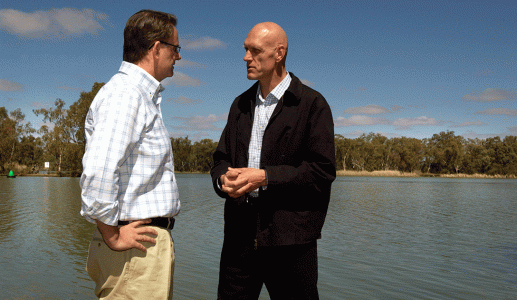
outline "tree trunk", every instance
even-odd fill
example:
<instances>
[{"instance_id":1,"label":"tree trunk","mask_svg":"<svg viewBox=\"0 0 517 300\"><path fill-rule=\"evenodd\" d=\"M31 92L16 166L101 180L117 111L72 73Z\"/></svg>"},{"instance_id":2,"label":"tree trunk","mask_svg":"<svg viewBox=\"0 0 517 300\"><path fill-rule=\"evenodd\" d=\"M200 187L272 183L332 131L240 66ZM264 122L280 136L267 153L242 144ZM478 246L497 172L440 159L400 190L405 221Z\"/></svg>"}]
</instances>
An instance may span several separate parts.
<instances>
[{"instance_id":1,"label":"tree trunk","mask_svg":"<svg viewBox=\"0 0 517 300\"><path fill-rule=\"evenodd\" d=\"M60 151L59 155L59 159L58 172L61 172L62 155L62 151Z\"/></svg>"}]
</instances>

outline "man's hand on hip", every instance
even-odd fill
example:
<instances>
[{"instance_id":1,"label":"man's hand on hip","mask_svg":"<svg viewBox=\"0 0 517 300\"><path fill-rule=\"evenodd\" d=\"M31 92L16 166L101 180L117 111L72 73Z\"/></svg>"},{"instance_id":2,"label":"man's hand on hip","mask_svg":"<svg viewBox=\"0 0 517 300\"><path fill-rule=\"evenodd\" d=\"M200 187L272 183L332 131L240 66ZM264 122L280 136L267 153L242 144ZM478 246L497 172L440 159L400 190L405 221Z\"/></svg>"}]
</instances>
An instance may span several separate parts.
<instances>
[{"instance_id":1,"label":"man's hand on hip","mask_svg":"<svg viewBox=\"0 0 517 300\"><path fill-rule=\"evenodd\" d=\"M152 221L149 219L131 222L127 225L119 227L107 225L97 220L97 225L102 235L105 242L109 248L115 251L122 251L134 248L138 249L146 253L147 249L140 242L145 242L156 243L156 240L145 234L157 235L158 233L155 229L148 227L138 227L147 224Z\"/></svg>"}]
</instances>

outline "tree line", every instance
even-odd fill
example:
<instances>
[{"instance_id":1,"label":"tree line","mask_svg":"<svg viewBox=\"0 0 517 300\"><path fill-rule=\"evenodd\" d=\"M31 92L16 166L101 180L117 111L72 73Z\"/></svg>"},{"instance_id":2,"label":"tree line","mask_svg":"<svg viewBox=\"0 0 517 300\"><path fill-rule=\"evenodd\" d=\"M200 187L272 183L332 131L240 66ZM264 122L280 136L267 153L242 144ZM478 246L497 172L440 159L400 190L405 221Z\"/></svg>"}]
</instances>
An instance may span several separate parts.
<instances>
[{"instance_id":1,"label":"tree line","mask_svg":"<svg viewBox=\"0 0 517 300\"><path fill-rule=\"evenodd\" d=\"M392 170L404 172L416 172L432 174L458 174L517 175L517 136L507 136L503 139L496 137L484 139L466 139L460 136L456 136L453 131L446 131L421 140L416 138L398 137L389 139L379 134L364 134L355 139L349 139L339 135L335 135L336 151L336 159L338 163L338 168L344 170L371 171Z\"/></svg>"},{"instance_id":2,"label":"tree line","mask_svg":"<svg viewBox=\"0 0 517 300\"><path fill-rule=\"evenodd\" d=\"M379 134L364 134L357 138L351 139L338 134L335 135L335 147L338 170L374 171L385 170L394 170L404 172L416 172L436 174L458 174L517 175L517 136L507 136L503 139L496 137L484 139L467 139L455 135L453 131L436 133L429 139L421 139L402 137L388 138ZM37 173L45 168L44 163L50 162L49 170L68 176L80 176L82 169L82 159L85 149L85 141L84 124L87 112L95 96L105 83L95 83L90 92L82 92L78 100L67 109L63 100L57 99L54 103L54 107L48 109L44 108L32 110L36 116L43 116L43 120L46 124L36 131L29 122L25 122L25 116L20 109L9 112L4 107L0 107L0 173L5 174L13 169L18 174L26 174ZM171 138L176 172L208 172L213 164L212 155L218 143L209 139L193 142L187 137Z\"/></svg>"}]
</instances>

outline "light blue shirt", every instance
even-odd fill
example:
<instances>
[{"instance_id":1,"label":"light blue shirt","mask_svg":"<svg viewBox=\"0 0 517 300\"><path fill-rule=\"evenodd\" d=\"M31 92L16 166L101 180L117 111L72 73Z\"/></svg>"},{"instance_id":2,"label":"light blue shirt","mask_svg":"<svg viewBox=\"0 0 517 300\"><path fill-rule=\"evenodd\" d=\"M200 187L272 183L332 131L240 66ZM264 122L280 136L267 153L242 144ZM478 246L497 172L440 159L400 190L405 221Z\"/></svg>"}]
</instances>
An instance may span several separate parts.
<instances>
[{"instance_id":1,"label":"light blue shirt","mask_svg":"<svg viewBox=\"0 0 517 300\"><path fill-rule=\"evenodd\" d=\"M86 149L83 159L83 173L80 180L82 205L80 214L93 223L97 220L109 225L116 226L119 220L137 220L155 217L172 217L180 212L180 204L174 169L172 149L169 135L163 121L160 107L162 86L155 78L136 65L123 61L120 69L98 93L92 103L85 121Z\"/></svg>"},{"instance_id":2,"label":"light blue shirt","mask_svg":"<svg viewBox=\"0 0 517 300\"><path fill-rule=\"evenodd\" d=\"M248 153L248 167L251 168L260 169L260 164L262 144L264 133L270 118L279 101L283 96L285 92L288 88L291 82L291 76L287 71L287 76L267 95L265 99L262 97L260 83L259 83L256 96L256 100L254 117L252 130ZM258 188L250 193L251 196L258 197Z\"/></svg>"}]
</instances>

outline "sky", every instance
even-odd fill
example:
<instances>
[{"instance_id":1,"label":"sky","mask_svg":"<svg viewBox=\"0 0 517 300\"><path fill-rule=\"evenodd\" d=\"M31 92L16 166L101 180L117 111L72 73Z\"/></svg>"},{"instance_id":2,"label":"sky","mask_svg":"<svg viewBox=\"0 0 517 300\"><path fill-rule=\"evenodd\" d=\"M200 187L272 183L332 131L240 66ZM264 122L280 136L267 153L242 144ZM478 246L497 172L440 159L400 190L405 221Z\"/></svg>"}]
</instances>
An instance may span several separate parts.
<instances>
[{"instance_id":1,"label":"sky","mask_svg":"<svg viewBox=\"0 0 517 300\"><path fill-rule=\"evenodd\" d=\"M174 76L161 82L164 87L162 109L164 121L172 137L187 137L194 142L206 138L218 141L232 101L254 83L246 78L243 43L252 26L265 21L275 22L285 30L289 43L286 69L323 95L331 106L336 134L355 139L363 134L376 133L389 137L431 138L435 134L449 130L466 138L484 139L497 136L517 135L517 1L482 0L452 1L433 0L427 1L323 1L319 0L277 1L97 1L15 1L7 0L0 3L0 104L10 112L19 108L34 128L38 129L45 123L33 113L34 109L53 107L57 98L64 100L67 108L78 100L82 91L89 92L95 82L107 82L118 70L122 61L123 30L128 17L142 9L152 9L176 14L182 61L177 61Z\"/></svg>"}]
</instances>

